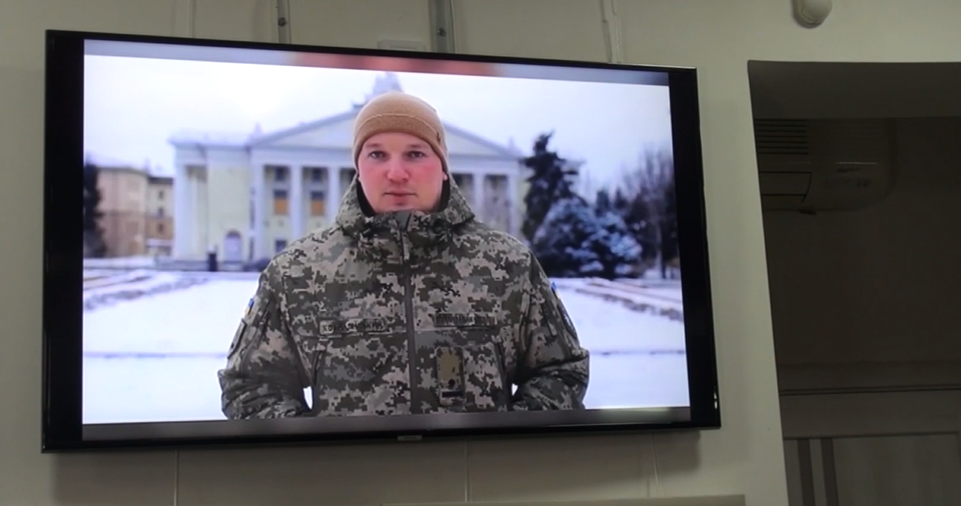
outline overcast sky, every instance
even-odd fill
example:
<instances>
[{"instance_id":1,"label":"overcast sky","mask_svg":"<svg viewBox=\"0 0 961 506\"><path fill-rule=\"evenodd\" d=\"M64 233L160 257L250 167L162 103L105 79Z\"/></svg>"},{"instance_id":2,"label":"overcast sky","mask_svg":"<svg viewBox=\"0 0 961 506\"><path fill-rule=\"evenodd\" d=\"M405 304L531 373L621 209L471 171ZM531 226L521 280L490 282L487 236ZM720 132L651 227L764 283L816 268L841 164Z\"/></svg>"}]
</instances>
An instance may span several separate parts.
<instances>
[{"instance_id":1,"label":"overcast sky","mask_svg":"<svg viewBox=\"0 0 961 506\"><path fill-rule=\"evenodd\" d=\"M370 93L378 73L374 71L100 56L87 56L85 71L85 150L92 155L142 166L148 163L157 173L172 174L173 148L167 143L170 136L182 130L235 134L251 133L259 123L265 133L343 112ZM397 73L403 90L418 95L436 107L443 120L506 146L512 138L518 148L528 153L537 134L554 129L553 146L563 156L584 160L591 179L597 184L615 183L622 166L633 164L644 149L670 148L669 88L662 86L426 74Z\"/></svg>"}]
</instances>

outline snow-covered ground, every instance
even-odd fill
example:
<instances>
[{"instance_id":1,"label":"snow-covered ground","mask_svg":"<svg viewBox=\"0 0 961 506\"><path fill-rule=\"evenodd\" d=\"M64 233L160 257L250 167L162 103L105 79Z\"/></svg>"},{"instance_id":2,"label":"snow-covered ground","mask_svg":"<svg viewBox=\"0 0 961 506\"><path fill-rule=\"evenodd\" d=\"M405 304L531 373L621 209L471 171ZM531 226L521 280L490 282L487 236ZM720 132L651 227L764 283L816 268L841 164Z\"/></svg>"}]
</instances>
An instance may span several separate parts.
<instances>
[{"instance_id":1,"label":"snow-covered ground","mask_svg":"<svg viewBox=\"0 0 961 506\"><path fill-rule=\"evenodd\" d=\"M216 274L137 271L108 274L92 272L85 277L83 422L98 423L224 419L220 409L220 390L215 372L224 365L225 354L248 301L256 287L256 273ZM688 406L689 402L680 290L678 282L580 280L557 280L558 291L577 328L582 344L592 352L590 386L586 401L589 408Z\"/></svg>"},{"instance_id":2,"label":"snow-covered ground","mask_svg":"<svg viewBox=\"0 0 961 506\"><path fill-rule=\"evenodd\" d=\"M142 256L135 256L111 258L85 258L83 261L84 269L119 269L148 268L155 267L157 263L157 258L147 255Z\"/></svg>"}]
</instances>

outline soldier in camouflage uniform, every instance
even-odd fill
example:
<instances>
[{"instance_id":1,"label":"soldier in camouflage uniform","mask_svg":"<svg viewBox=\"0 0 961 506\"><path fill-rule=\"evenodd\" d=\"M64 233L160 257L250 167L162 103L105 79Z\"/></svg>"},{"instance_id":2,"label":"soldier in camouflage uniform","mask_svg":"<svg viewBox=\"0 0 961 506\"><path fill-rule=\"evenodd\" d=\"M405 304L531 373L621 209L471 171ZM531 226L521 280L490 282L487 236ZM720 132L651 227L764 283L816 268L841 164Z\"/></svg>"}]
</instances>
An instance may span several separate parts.
<instances>
[{"instance_id":1,"label":"soldier in camouflage uniform","mask_svg":"<svg viewBox=\"0 0 961 506\"><path fill-rule=\"evenodd\" d=\"M589 352L581 347L575 330L552 285L530 250L515 238L479 222L447 171L445 131L433 108L416 97L396 92L375 97L359 113L355 125L354 158L358 174L345 194L334 223L293 242L268 264L231 344L226 367L219 372L223 411L230 419L582 409L588 382ZM309 386L313 397L309 408L304 392Z\"/></svg>"}]
</instances>

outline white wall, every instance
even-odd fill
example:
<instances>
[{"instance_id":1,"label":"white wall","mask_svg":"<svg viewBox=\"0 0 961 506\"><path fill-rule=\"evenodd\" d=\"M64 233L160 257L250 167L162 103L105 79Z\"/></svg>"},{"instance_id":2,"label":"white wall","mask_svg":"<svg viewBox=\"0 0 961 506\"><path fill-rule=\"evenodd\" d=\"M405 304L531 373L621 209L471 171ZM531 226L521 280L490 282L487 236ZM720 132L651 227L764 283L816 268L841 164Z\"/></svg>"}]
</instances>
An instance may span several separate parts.
<instances>
[{"instance_id":1,"label":"white wall","mask_svg":"<svg viewBox=\"0 0 961 506\"><path fill-rule=\"evenodd\" d=\"M953 0L931 0L920 6L896 0L852 0L836 3L834 15L818 30L799 29L792 21L788 0L669 0L616 1L615 40L625 61L700 67L709 219L718 330L724 429L700 435L657 436L657 477L655 481L651 440L645 436L354 448L53 457L39 455L41 213L43 28L59 28L265 40L272 36L268 0L23 0L0 3L0 216L6 241L0 244L0 317L4 331L0 354L0 504L240 504L296 503L371 504L386 502L625 497L629 496L746 493L750 505L785 505L787 501L764 250L753 145L746 61L752 59L919 61L961 60L960 4ZM583 0L456 0L458 49L466 52L601 59L606 55L598 2ZM294 42L374 46L378 37L429 39L426 0L291 0ZM196 4L194 23L184 8Z\"/></svg>"}]
</instances>

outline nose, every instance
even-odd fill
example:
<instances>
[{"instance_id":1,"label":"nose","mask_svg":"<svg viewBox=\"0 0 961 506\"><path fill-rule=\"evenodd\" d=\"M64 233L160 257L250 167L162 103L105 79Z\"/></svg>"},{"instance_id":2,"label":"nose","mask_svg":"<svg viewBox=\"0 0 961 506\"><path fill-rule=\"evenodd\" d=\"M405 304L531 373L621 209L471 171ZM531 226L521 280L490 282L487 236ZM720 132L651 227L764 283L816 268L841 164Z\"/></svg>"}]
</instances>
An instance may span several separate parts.
<instances>
[{"instance_id":1,"label":"nose","mask_svg":"<svg viewBox=\"0 0 961 506\"><path fill-rule=\"evenodd\" d=\"M403 162L395 158L389 162L387 170L387 179L394 183L405 182L409 176L408 172L404 166Z\"/></svg>"}]
</instances>

